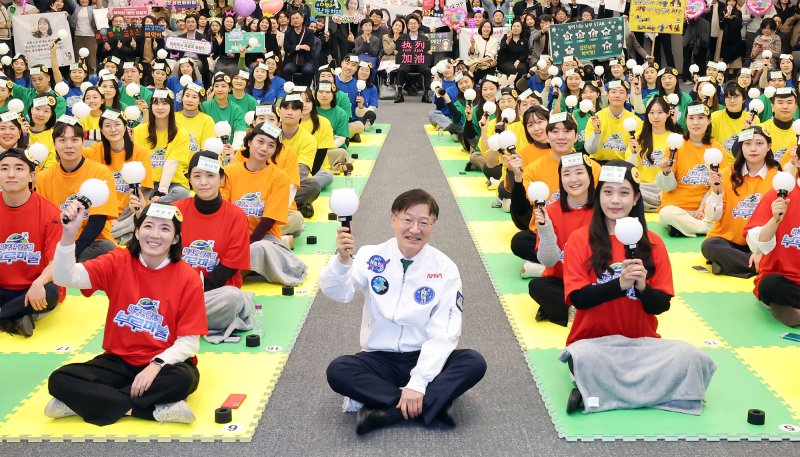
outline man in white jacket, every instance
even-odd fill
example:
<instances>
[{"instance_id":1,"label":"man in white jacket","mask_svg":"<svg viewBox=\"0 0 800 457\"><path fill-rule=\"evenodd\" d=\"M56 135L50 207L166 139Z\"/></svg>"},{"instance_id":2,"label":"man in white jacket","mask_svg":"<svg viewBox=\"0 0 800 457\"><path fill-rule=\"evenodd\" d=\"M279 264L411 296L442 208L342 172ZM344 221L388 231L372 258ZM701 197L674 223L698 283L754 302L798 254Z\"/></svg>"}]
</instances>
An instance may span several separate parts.
<instances>
[{"instance_id":1,"label":"man in white jacket","mask_svg":"<svg viewBox=\"0 0 800 457\"><path fill-rule=\"evenodd\" d=\"M361 352L336 358L327 368L327 379L332 389L350 399L348 403L364 406L358 411L356 433L360 434L405 420L420 418L426 426L437 419L451 426L456 425L448 412L452 402L482 379L487 363L477 351L465 349L455 350L460 333L464 297L461 292L461 281L457 266L443 253L427 244L438 216L439 208L433 197L422 189L414 189L399 195L392 205L391 224L395 237L379 245L364 246L353 256L355 241L348 228L340 228L336 242L337 252L322 270L319 282L322 292L331 299L343 303L351 302L358 290L365 295L360 336Z\"/></svg>"}]
</instances>

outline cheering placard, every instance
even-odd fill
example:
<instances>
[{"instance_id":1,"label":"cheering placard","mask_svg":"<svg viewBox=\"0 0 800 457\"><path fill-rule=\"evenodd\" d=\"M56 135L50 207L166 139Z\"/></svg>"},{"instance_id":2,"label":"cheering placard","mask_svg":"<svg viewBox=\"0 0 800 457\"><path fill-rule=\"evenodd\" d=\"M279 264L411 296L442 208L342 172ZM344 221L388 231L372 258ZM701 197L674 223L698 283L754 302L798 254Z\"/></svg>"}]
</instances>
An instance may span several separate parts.
<instances>
[{"instance_id":1,"label":"cheering placard","mask_svg":"<svg viewBox=\"0 0 800 457\"><path fill-rule=\"evenodd\" d=\"M425 65L429 56L428 51L430 48L430 41L402 39L403 40L397 40L396 48L398 52L395 63L402 65Z\"/></svg>"},{"instance_id":2,"label":"cheering placard","mask_svg":"<svg viewBox=\"0 0 800 457\"><path fill-rule=\"evenodd\" d=\"M238 54L243 47L248 47L246 53L263 53L265 49L265 34L262 32L243 32L240 30L233 30L230 32L225 33L225 52L228 53ZM258 41L258 45L254 47L249 47L249 42L250 38L256 38Z\"/></svg>"},{"instance_id":3,"label":"cheering placard","mask_svg":"<svg viewBox=\"0 0 800 457\"><path fill-rule=\"evenodd\" d=\"M442 32L440 33L431 33L427 34L430 41L430 49L434 52L448 52L452 51L453 45L453 32Z\"/></svg>"},{"instance_id":4,"label":"cheering placard","mask_svg":"<svg viewBox=\"0 0 800 457\"><path fill-rule=\"evenodd\" d=\"M166 37L165 46L166 48L175 51L188 52L197 54L210 55L212 51L212 43L207 41L203 41L180 38L174 36Z\"/></svg>"},{"instance_id":5,"label":"cheering placard","mask_svg":"<svg viewBox=\"0 0 800 457\"><path fill-rule=\"evenodd\" d=\"M23 54L27 57L29 66L40 65L51 66L51 53L50 48L51 44L57 37L58 30L70 30L66 15L62 13L48 13L44 14L18 14L13 17L13 34L16 45L16 52ZM56 46L56 52L59 65L68 65L75 62L75 57L73 52L72 37L68 34L66 40L60 40Z\"/></svg>"},{"instance_id":6,"label":"cheering placard","mask_svg":"<svg viewBox=\"0 0 800 457\"><path fill-rule=\"evenodd\" d=\"M683 34L683 29L685 6L685 0L631 0L630 15L630 27L632 31L651 33Z\"/></svg>"},{"instance_id":7,"label":"cheering placard","mask_svg":"<svg viewBox=\"0 0 800 457\"><path fill-rule=\"evenodd\" d=\"M341 15L341 7L339 1L335 0L316 0L314 4L315 16L330 16Z\"/></svg>"},{"instance_id":8,"label":"cheering placard","mask_svg":"<svg viewBox=\"0 0 800 457\"><path fill-rule=\"evenodd\" d=\"M554 63L561 64L566 56L571 55L581 60L602 59L614 57L619 57L622 53L624 38L624 29L623 18L612 18L552 25L549 32L550 42L550 54Z\"/></svg>"}]
</instances>

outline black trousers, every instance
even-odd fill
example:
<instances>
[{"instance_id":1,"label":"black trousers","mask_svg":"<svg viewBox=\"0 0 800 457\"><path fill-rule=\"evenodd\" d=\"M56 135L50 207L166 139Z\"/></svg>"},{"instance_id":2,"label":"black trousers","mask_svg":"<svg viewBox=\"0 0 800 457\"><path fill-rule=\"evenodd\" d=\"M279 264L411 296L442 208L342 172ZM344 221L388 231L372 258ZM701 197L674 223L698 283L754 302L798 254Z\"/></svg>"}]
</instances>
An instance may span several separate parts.
<instances>
[{"instance_id":1,"label":"black trousers","mask_svg":"<svg viewBox=\"0 0 800 457\"><path fill-rule=\"evenodd\" d=\"M360 352L354 355L344 355L333 360L328 367L327 372L328 383L334 391L364 404L366 408L375 409L395 408L400 400L401 390L409 381L411 370L416 366L420 351L405 353L383 352ZM445 363L441 371L427 386L423 401L422 420L428 426L445 407L480 381L484 376L486 369L486 363L482 355L476 351L467 349L453 351Z\"/></svg>"},{"instance_id":2,"label":"black trousers","mask_svg":"<svg viewBox=\"0 0 800 457\"><path fill-rule=\"evenodd\" d=\"M497 65L497 70L504 75L509 76L515 74L519 77L528 73L528 65L524 62L520 62L518 66L514 66L514 62L504 62Z\"/></svg>"},{"instance_id":3,"label":"black trousers","mask_svg":"<svg viewBox=\"0 0 800 457\"><path fill-rule=\"evenodd\" d=\"M419 73L423 79L423 90L428 91L431 83L431 70L429 65L400 65L397 71L397 85L401 87L405 85L408 78L408 74L412 72Z\"/></svg>"},{"instance_id":4,"label":"black trousers","mask_svg":"<svg viewBox=\"0 0 800 457\"><path fill-rule=\"evenodd\" d=\"M782 275L776 274L771 274L763 277L759 284L758 290L761 301L769 305L776 304L800 309L800 285L794 282Z\"/></svg>"},{"instance_id":5,"label":"black trousers","mask_svg":"<svg viewBox=\"0 0 800 457\"><path fill-rule=\"evenodd\" d=\"M154 405L171 403L183 400L196 390L199 383L199 373L195 365L189 362L184 362L163 366L150 387L141 397L131 398L130 393L133 380L146 366L132 366L118 356L111 354L102 354L87 362L68 364L54 371L49 377L48 386L50 395L63 402L87 422L100 426L112 424L124 416L127 411L131 410L134 417L153 420Z\"/></svg>"},{"instance_id":6,"label":"black trousers","mask_svg":"<svg viewBox=\"0 0 800 457\"><path fill-rule=\"evenodd\" d=\"M44 310L36 311L29 305L25 306L24 302L25 296L29 289L13 290L0 288L0 320L14 320L29 314L35 314L44 313L52 310L56 307L59 293L58 288L51 282L44 286L45 290L47 306Z\"/></svg>"},{"instance_id":7,"label":"black trousers","mask_svg":"<svg viewBox=\"0 0 800 457\"><path fill-rule=\"evenodd\" d=\"M517 233L512 237L511 244L511 250L516 256L531 262L538 263L538 260L536 250L536 246L537 234L530 230L526 229Z\"/></svg>"},{"instance_id":8,"label":"black trousers","mask_svg":"<svg viewBox=\"0 0 800 457\"><path fill-rule=\"evenodd\" d=\"M301 77L296 82L297 85L302 85L306 86L310 85L312 79L314 74L314 68L312 62L304 62L300 64L291 61L287 61L284 65L283 70L283 78L287 81L292 81L295 73L301 73Z\"/></svg>"},{"instance_id":9,"label":"black trousers","mask_svg":"<svg viewBox=\"0 0 800 457\"><path fill-rule=\"evenodd\" d=\"M663 48L664 56L668 67L675 67L674 58L672 48L672 35L668 34L658 34L655 43L654 58L657 63L661 63L661 52Z\"/></svg>"},{"instance_id":10,"label":"black trousers","mask_svg":"<svg viewBox=\"0 0 800 457\"><path fill-rule=\"evenodd\" d=\"M533 278L529 283L529 295L539 304L542 315L549 321L562 326L567 326L568 318L568 306L565 302L564 295L564 283L561 278L551 277L543 277L539 278Z\"/></svg>"},{"instance_id":11,"label":"black trousers","mask_svg":"<svg viewBox=\"0 0 800 457\"><path fill-rule=\"evenodd\" d=\"M692 59L698 65L699 71L698 75L705 76L706 72L707 62L708 62L707 57L710 49L703 47L699 47L696 54L694 54L694 46L685 46L683 49L683 67L682 76L685 78L691 79L689 68L692 63Z\"/></svg>"},{"instance_id":12,"label":"black trousers","mask_svg":"<svg viewBox=\"0 0 800 457\"><path fill-rule=\"evenodd\" d=\"M748 265L751 253L747 245L738 245L720 237L711 237L705 239L701 246L702 255L710 262L716 262L721 268L721 274L731 276L743 278L748 278L756 275L756 271Z\"/></svg>"}]
</instances>

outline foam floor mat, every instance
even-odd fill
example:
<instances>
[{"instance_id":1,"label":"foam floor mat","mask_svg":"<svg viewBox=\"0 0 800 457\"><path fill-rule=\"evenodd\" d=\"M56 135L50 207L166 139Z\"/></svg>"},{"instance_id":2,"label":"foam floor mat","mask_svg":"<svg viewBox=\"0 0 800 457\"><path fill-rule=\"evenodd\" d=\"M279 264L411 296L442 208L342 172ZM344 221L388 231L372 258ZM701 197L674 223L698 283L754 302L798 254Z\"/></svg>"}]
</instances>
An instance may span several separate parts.
<instances>
[{"instance_id":1,"label":"foam floor mat","mask_svg":"<svg viewBox=\"0 0 800 457\"><path fill-rule=\"evenodd\" d=\"M659 333L665 338L683 340L707 352L717 364L718 369L708 390L703 413L699 417L648 408L587 414L566 414L566 400L573 386L567 366L556 359L565 346L568 329L548 322L536 322L534 317L539 306L528 295L528 280L519 276L523 261L511 253L509 240L517 231L507 213L490 206L496 199L496 192L488 189L485 177L479 172L464 172L469 155L446 136L439 136L434 128L427 126L426 131L482 260L516 337L559 436L570 441L658 440L717 441L800 440L800 370L796 362L800 356L800 344L779 337L790 329L777 322L752 294L753 281L712 275L699 251L703 238L670 238L655 214L647 214L648 227L664 239L671 258L676 295L669 311L659 316ZM757 426L746 423L748 409L764 409L767 418L765 426Z\"/></svg>"},{"instance_id":2,"label":"foam floor mat","mask_svg":"<svg viewBox=\"0 0 800 457\"><path fill-rule=\"evenodd\" d=\"M256 278L246 278L243 290L255 293L255 302L263 304L264 332L259 348L245 347L245 336L252 332L236 332L241 342L214 345L202 340L198 357L200 387L187 400L197 419L193 424L163 424L126 417L111 426L100 427L85 423L78 416L54 420L43 416L44 407L51 397L47 390L47 380L51 372L63 364L85 361L102 352L103 327L107 309L107 297L100 292L87 299L76 290L69 290L65 301L45 317L37 321L34 337L28 338L0 333L0 441L250 441L286 362L317 292L319 271L333 252L338 222L328 220L328 202L331 190L349 185L361 194L390 128L389 124L376 124L370 133L362 134L362 142L351 146L351 152L357 154L352 177L335 176L332 185L314 202L315 216L306 220L303 234L295 240L295 254L308 265L308 274L304 283L295 288L295 296L282 296L281 287ZM223 425L214 422L214 412L232 392L248 395L240 408L233 411L233 422ZM306 241L309 235L317 236L317 244L310 245Z\"/></svg>"}]
</instances>

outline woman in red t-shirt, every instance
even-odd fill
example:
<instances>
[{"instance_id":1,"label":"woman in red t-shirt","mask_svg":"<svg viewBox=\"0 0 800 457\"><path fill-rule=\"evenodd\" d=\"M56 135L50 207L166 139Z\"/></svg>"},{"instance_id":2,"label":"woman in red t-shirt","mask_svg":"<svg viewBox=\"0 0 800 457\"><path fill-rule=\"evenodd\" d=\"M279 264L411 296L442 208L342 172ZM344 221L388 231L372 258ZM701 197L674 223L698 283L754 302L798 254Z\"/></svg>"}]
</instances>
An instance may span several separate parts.
<instances>
[{"instance_id":1,"label":"woman in red t-shirt","mask_svg":"<svg viewBox=\"0 0 800 457\"><path fill-rule=\"evenodd\" d=\"M74 252L75 236L82 222L83 206L74 200L61 213L71 221L63 226L61 240L56 249L53 272L55 282L62 286L80 288L86 297L98 290L103 290L109 298L109 309L106 320L103 344L105 353L83 363L68 364L56 370L49 378L49 392L54 397L45 407L45 415L52 418L80 415L86 422L101 426L114 423L125 415L162 422L193 423L194 416L185 399L198 388L199 378L195 357L199 347L199 336L208 333L201 277L189 265L181 261L181 223L184 216L173 206L154 203L144 208L143 215L135 219L134 236L126 249L119 248L90 261L76 265Z\"/></svg>"},{"instance_id":2,"label":"woman in red t-shirt","mask_svg":"<svg viewBox=\"0 0 800 457\"><path fill-rule=\"evenodd\" d=\"M533 213L538 229L536 256L546 268L540 278L533 278L529 283L529 294L539 305L539 309L535 317L537 321L548 320L558 325L567 326L569 305L564 302L563 261L563 251L569 234L578 228L587 226L591 218L594 199L594 178L588 155L576 153L562 156L559 167L559 192L561 196L558 202L541 209L534 207Z\"/></svg>"}]
</instances>

